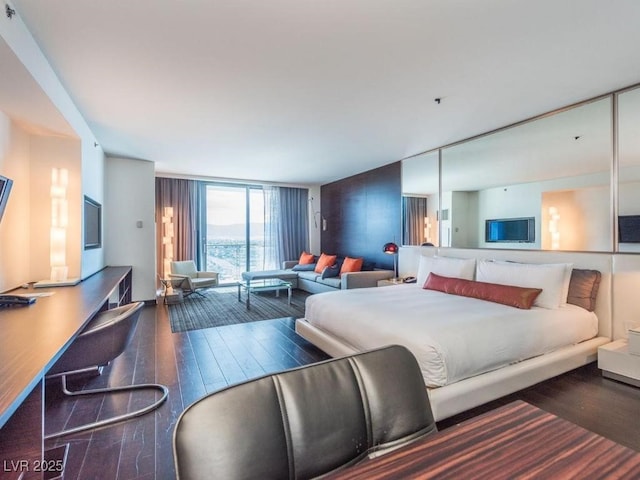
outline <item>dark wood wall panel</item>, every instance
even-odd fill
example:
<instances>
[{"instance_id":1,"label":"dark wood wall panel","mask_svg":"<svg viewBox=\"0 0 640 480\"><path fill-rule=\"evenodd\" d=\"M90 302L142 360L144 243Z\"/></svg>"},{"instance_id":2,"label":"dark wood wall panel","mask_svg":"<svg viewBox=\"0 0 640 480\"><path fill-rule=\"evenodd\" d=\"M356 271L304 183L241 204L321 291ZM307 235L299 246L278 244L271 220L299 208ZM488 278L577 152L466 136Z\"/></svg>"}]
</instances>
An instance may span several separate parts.
<instances>
[{"instance_id":1,"label":"dark wood wall panel","mask_svg":"<svg viewBox=\"0 0 640 480\"><path fill-rule=\"evenodd\" d=\"M321 248L324 253L361 257L376 264L378 268L393 268L393 257L382 253L383 245L393 240L399 245L401 232L401 170L400 161L392 164L321 186L321 212L327 223L327 230L321 232Z\"/></svg>"}]
</instances>

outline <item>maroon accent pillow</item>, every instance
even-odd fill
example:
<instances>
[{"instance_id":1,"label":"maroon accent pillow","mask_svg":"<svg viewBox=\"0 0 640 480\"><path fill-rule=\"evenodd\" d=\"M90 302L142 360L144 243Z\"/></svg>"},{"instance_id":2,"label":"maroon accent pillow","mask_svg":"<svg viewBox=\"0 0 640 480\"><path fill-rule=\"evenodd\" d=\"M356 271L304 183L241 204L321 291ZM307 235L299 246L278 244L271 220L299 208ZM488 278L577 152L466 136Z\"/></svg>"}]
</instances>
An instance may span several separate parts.
<instances>
[{"instance_id":1,"label":"maroon accent pillow","mask_svg":"<svg viewBox=\"0 0 640 480\"><path fill-rule=\"evenodd\" d=\"M450 294L480 299L502 304L522 309L530 309L538 295L542 292L542 289L534 288L528 288L484 282L473 281L458 278L446 277L435 274L431 271L423 287L425 289L435 290Z\"/></svg>"}]
</instances>

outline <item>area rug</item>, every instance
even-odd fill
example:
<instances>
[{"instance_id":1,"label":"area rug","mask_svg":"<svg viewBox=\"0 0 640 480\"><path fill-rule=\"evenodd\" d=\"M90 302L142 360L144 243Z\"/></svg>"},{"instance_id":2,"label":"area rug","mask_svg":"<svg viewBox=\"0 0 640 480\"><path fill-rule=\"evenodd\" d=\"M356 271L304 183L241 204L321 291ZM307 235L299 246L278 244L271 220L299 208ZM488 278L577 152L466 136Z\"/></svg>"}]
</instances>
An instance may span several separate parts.
<instances>
[{"instance_id":1,"label":"area rug","mask_svg":"<svg viewBox=\"0 0 640 480\"><path fill-rule=\"evenodd\" d=\"M250 310L246 310L246 292L242 292L241 302L238 301L237 287L208 289L203 293L204 297L194 294L184 299L183 303L169 305L169 316L172 332L179 332L270 319L288 317L300 318L304 316L304 309L305 301L309 294L299 290L292 290L291 306L287 304L287 291L280 292L280 296L276 297L274 292L263 292L251 295Z\"/></svg>"}]
</instances>

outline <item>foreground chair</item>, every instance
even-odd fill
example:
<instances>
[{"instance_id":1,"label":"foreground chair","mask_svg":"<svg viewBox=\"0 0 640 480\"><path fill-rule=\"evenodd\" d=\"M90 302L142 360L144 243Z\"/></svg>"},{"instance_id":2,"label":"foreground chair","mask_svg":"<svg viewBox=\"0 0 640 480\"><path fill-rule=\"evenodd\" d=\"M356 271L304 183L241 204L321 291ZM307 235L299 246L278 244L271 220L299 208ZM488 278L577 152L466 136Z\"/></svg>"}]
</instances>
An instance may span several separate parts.
<instances>
[{"instance_id":1,"label":"foreground chair","mask_svg":"<svg viewBox=\"0 0 640 480\"><path fill-rule=\"evenodd\" d=\"M218 273L212 272L197 271L195 261L189 260L187 261L172 261L170 265L171 267L171 274L168 275L173 281L173 287L182 289L184 297L193 293L197 293L202 296L198 289L214 287L218 285Z\"/></svg>"},{"instance_id":2,"label":"foreground chair","mask_svg":"<svg viewBox=\"0 0 640 480\"><path fill-rule=\"evenodd\" d=\"M77 396L150 389L159 390L162 394L161 398L147 407L125 414L47 435L45 439L54 438L108 425L142 415L159 407L166 400L168 393L167 387L157 384L141 384L125 386L76 391L68 390L66 381L68 375L97 371L101 373L103 367L122 353L129 343L133 335L137 321L144 306L144 302L136 302L99 313L88 324L61 357L48 372L47 378L61 377L63 393L68 396Z\"/></svg>"},{"instance_id":3,"label":"foreground chair","mask_svg":"<svg viewBox=\"0 0 640 480\"><path fill-rule=\"evenodd\" d=\"M221 478L299 479L316 477L352 464L375 452L399 446L437 431L422 376L414 356L401 345L384 348L320 363L263 377L223 389L199 400L187 408L178 420L174 434L174 456L178 478L182 480Z\"/></svg>"}]
</instances>

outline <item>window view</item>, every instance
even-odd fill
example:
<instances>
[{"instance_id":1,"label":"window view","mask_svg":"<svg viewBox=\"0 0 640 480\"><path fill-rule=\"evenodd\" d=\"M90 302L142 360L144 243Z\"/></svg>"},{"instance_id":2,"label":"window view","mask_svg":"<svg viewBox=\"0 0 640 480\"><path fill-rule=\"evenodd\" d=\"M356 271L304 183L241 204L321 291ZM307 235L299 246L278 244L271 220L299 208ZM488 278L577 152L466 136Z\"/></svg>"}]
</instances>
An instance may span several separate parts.
<instances>
[{"instance_id":1,"label":"window view","mask_svg":"<svg viewBox=\"0 0 640 480\"><path fill-rule=\"evenodd\" d=\"M262 189L248 186L225 186L210 184L205 189L203 215L205 225L203 230L204 242L203 248L206 270L219 272L220 284L240 281L242 271L262 269L264 254L264 199Z\"/></svg>"}]
</instances>

